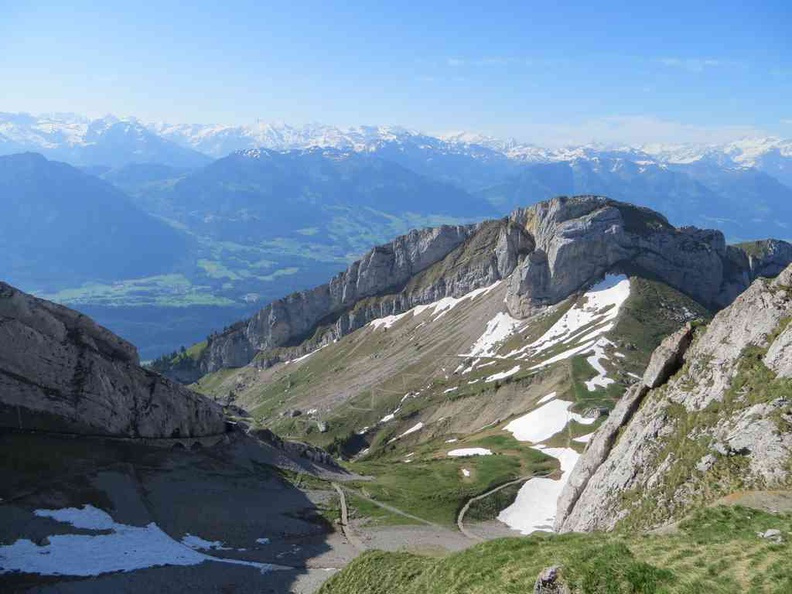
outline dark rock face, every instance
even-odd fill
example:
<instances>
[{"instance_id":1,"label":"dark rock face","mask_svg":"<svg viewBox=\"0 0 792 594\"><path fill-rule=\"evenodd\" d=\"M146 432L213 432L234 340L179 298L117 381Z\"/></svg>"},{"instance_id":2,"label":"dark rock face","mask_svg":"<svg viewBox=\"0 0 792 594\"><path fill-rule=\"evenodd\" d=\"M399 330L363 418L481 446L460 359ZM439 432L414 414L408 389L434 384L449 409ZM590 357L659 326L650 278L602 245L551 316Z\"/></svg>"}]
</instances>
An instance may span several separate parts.
<instances>
[{"instance_id":1,"label":"dark rock face","mask_svg":"<svg viewBox=\"0 0 792 594\"><path fill-rule=\"evenodd\" d=\"M4 283L0 283L0 426L20 429L134 438L184 438L222 434L225 429L222 409L213 402L155 373L141 368L135 347L94 322L89 318L72 310L28 295Z\"/></svg>"},{"instance_id":2,"label":"dark rock face","mask_svg":"<svg viewBox=\"0 0 792 594\"><path fill-rule=\"evenodd\" d=\"M522 319L577 292L610 271L617 270L659 279L714 310L728 305L758 276L776 273L792 260L792 245L770 239L749 255L740 248L727 246L721 232L691 228L674 229L662 216L650 210L595 196L561 197L517 210L505 219L466 226L448 226L412 232L384 246L377 247L325 285L275 301L249 319L209 339L207 348L189 380L225 367L245 366L259 353L282 347L293 347L314 336L303 348L313 348L353 331L376 318L401 313L417 305L429 303L448 296L459 297L468 292L508 278L507 304L511 315Z\"/></svg>"},{"instance_id":3,"label":"dark rock face","mask_svg":"<svg viewBox=\"0 0 792 594\"><path fill-rule=\"evenodd\" d=\"M289 441L284 440L269 430L264 428L251 430L249 434L257 439L289 454L329 468L341 472L346 472L330 454L324 450L315 446L301 442Z\"/></svg>"}]
</instances>

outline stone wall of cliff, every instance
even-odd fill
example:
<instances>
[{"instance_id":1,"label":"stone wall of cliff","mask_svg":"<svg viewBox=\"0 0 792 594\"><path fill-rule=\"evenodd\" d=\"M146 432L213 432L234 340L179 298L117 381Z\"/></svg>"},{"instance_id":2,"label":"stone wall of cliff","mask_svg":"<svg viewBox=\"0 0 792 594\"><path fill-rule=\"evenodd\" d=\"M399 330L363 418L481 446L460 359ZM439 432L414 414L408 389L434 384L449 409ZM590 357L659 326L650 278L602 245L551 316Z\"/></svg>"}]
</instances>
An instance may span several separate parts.
<instances>
[{"instance_id":1,"label":"stone wall of cliff","mask_svg":"<svg viewBox=\"0 0 792 594\"><path fill-rule=\"evenodd\" d=\"M140 366L136 348L85 316L67 308L28 295L4 283L0 283L0 427L17 429L132 438L173 438L200 437L225 433L225 423L222 409L210 400Z\"/></svg>"},{"instance_id":2,"label":"stone wall of cliff","mask_svg":"<svg viewBox=\"0 0 792 594\"><path fill-rule=\"evenodd\" d=\"M775 280L758 279L731 304L717 314L690 344L691 328L685 328L665 341L654 354L641 384L632 388L619 403L608 421L599 429L573 471L558 503L556 529L566 532L611 529L620 524L648 529L680 518L690 509L737 490L791 488L792 480L792 323L792 266L787 267Z\"/></svg>"},{"instance_id":3,"label":"stone wall of cliff","mask_svg":"<svg viewBox=\"0 0 792 594\"><path fill-rule=\"evenodd\" d=\"M792 260L792 246L783 242L768 242L750 257L741 249L727 246L721 232L691 228L674 229L662 216L650 210L596 196L561 197L518 210L505 219L466 226L447 226L416 231L376 248L324 285L274 301L248 320L240 322L221 334L213 335L191 373L180 370L179 377L190 381L221 368L245 366L258 354L303 343L303 352L350 332L379 317L398 313L449 296L457 297L498 280L509 279L507 304L511 314L521 319L562 300L613 269L659 279L716 311L731 302L758 275L778 271Z\"/></svg>"}]
</instances>

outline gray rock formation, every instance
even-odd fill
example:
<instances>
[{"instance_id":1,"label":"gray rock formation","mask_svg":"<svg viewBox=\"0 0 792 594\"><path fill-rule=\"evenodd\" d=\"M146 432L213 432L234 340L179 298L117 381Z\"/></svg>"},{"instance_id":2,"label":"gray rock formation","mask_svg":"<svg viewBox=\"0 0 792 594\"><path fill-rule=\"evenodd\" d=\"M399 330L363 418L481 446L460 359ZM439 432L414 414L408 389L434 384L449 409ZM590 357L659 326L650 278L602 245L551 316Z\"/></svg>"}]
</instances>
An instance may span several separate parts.
<instances>
[{"instance_id":1,"label":"gray rock formation","mask_svg":"<svg viewBox=\"0 0 792 594\"><path fill-rule=\"evenodd\" d=\"M558 566L553 566L543 569L536 579L533 592L536 594L570 594L570 590L564 581L562 575L562 568Z\"/></svg>"},{"instance_id":2,"label":"gray rock formation","mask_svg":"<svg viewBox=\"0 0 792 594\"><path fill-rule=\"evenodd\" d=\"M256 439L284 452L294 457L303 458L312 462L326 467L341 473L347 473L329 453L322 449L303 442L289 441L284 440L268 429L263 428L250 430L248 433Z\"/></svg>"},{"instance_id":3,"label":"gray rock formation","mask_svg":"<svg viewBox=\"0 0 792 594\"><path fill-rule=\"evenodd\" d=\"M608 458L621 430L630 422L649 390L663 384L682 366L684 356L692 341L693 329L689 323L665 339L652 355L641 381L631 386L617 403L607 419L599 428L571 473L558 501L556 526L557 530L562 528L565 520L573 509L592 478Z\"/></svg>"},{"instance_id":4,"label":"gray rock formation","mask_svg":"<svg viewBox=\"0 0 792 594\"><path fill-rule=\"evenodd\" d=\"M718 313L684 353L684 366L679 370L681 352L689 341L682 331L666 340L654 354L640 386L632 388L618 404L610 419L599 429L573 471L559 501L556 529L563 532L612 529L622 520L634 526L653 527L679 518L694 506L727 494L733 489L771 489L792 487L792 381L788 376L792 363L788 322L792 314L792 266L788 267L774 280L758 279L730 306Z\"/></svg>"},{"instance_id":5,"label":"gray rock formation","mask_svg":"<svg viewBox=\"0 0 792 594\"><path fill-rule=\"evenodd\" d=\"M199 437L222 434L226 430L221 406L155 373L140 367L135 347L94 322L89 318L72 310L25 294L4 283L0 283L0 426L18 429L136 438Z\"/></svg>"},{"instance_id":6,"label":"gray rock formation","mask_svg":"<svg viewBox=\"0 0 792 594\"><path fill-rule=\"evenodd\" d=\"M514 317L526 317L547 306L555 304L613 270L659 279L715 310L729 304L757 275L771 273L792 260L792 246L783 242L766 242L750 256L741 248L727 247L721 232L691 228L674 229L659 213L600 197L584 196L571 198L559 197L515 212L505 219L466 226L448 226L411 232L389 244L375 248L327 284L271 303L251 318L209 338L208 345L192 372L182 369L162 370L188 382L220 368L245 366L260 352L262 363L280 360L272 350L299 345L302 353L348 333L377 318L397 313L449 296L456 297L499 280L508 279L507 306Z\"/></svg>"}]
</instances>

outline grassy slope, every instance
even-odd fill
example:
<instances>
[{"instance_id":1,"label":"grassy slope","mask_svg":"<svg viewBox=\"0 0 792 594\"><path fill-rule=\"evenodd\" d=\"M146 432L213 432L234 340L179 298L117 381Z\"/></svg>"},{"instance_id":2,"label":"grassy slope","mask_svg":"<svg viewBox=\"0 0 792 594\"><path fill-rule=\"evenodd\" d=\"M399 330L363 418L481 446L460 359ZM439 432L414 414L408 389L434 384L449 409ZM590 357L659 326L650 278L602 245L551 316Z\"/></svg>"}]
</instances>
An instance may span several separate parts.
<instances>
[{"instance_id":1,"label":"grassy slope","mask_svg":"<svg viewBox=\"0 0 792 594\"><path fill-rule=\"evenodd\" d=\"M464 352L482 332L487 322L502 306L503 295L497 290L479 301L462 303L437 322L430 322L430 314L405 318L387 330L362 329L300 362L259 371L252 368L224 371L202 378L197 388L220 399L233 390L258 422L283 436L308 441L337 453L351 453L368 446L371 453L350 465L353 471L376 478L359 486L368 495L430 521L451 524L466 499L518 477L552 471L558 463L519 443L501 429L507 420L533 409L537 400L555 389L559 397L575 401L574 409L583 412L594 407L611 407L632 380L627 373L640 374L655 344L683 323L678 313L685 308L706 317L705 309L663 284L633 278L631 293L614 330L609 335L626 358L612 357L603 363L617 383L590 393L582 383L596 374L583 357L575 357L535 373L529 372L527 362L519 373L505 380L487 383L482 378L515 365L512 360L497 360L466 375L450 373L462 360L452 354ZM538 339L572 304L572 299L542 315L503 345L499 352L506 353ZM598 425L583 426L574 422L546 443L550 446L584 448L571 439L590 432ZM488 447L496 456L449 460L445 452L457 447ZM362 439L355 432L371 426L400 405L395 421L381 424ZM491 517L495 515L488 499L475 506L471 517ZM403 439L387 443L420 420L426 424L422 430ZM302 409L300 417L282 416L282 411ZM404 395L412 390L421 394L400 403ZM509 498L516 490L502 492L498 499ZM327 431L320 432L317 419L327 424ZM451 436L460 440L452 445L444 442ZM463 477L462 468L472 471L470 478ZM416 452L409 464L404 462L410 452ZM347 448L356 441L357 449ZM320 412L308 414L315 407Z\"/></svg>"},{"instance_id":2,"label":"grassy slope","mask_svg":"<svg viewBox=\"0 0 792 594\"><path fill-rule=\"evenodd\" d=\"M320 594L456 594L523 593L531 591L536 577L544 567L562 564L565 578L575 593L614 593L675 594L757 592L780 594L792 591L792 547L788 541L792 530L792 515L773 515L740 507L718 507L699 511L680 525L679 532L662 535L649 535L632 533L545 535L494 540L442 558L432 558L403 553L367 552L330 580L320 589ZM756 532L776 527L788 535L785 543L775 544L757 537Z\"/></svg>"},{"instance_id":3,"label":"grassy slope","mask_svg":"<svg viewBox=\"0 0 792 594\"><path fill-rule=\"evenodd\" d=\"M459 511L467 500L494 487L523 476L552 473L557 465L555 460L518 442L509 434L500 434L448 444L438 440L402 449L394 453L351 464L349 468L362 475L373 476L374 480L356 485L364 494L394 506L401 510L436 523L453 524ZM483 447L491 450L493 455L462 458L445 457L445 452L460 447ZM470 477L463 476L462 469L470 471Z\"/></svg>"}]
</instances>

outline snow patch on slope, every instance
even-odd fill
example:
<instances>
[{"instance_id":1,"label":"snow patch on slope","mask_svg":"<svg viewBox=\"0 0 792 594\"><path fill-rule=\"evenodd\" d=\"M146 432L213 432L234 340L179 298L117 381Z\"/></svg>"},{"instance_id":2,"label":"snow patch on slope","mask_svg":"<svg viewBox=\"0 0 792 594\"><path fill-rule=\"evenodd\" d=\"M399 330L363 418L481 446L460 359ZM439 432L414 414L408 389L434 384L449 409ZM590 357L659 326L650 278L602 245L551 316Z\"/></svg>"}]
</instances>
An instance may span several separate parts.
<instances>
[{"instance_id":1,"label":"snow patch on slope","mask_svg":"<svg viewBox=\"0 0 792 594\"><path fill-rule=\"evenodd\" d=\"M446 454L450 457L458 457L481 456L485 456L492 455L492 451L485 448L475 447L473 448L463 448L451 450Z\"/></svg>"},{"instance_id":2,"label":"snow patch on slope","mask_svg":"<svg viewBox=\"0 0 792 594\"><path fill-rule=\"evenodd\" d=\"M374 329L388 329L404 318L412 314L412 317L416 317L428 311L432 317L431 322L437 321L465 300L473 300L480 296L485 295L494 290L502 281L498 281L488 286L476 289L458 298L450 297L445 297L432 303L423 305L419 305L401 314L391 315L376 319L371 321L368 325Z\"/></svg>"},{"instance_id":3,"label":"snow patch on slope","mask_svg":"<svg viewBox=\"0 0 792 594\"><path fill-rule=\"evenodd\" d=\"M520 489L514 502L497 516L498 520L525 535L539 531L552 532L555 518L557 501L566 482L580 455L571 448L538 448L543 452L559 460L562 474L561 479L557 480L546 478L534 478L526 481Z\"/></svg>"},{"instance_id":4,"label":"snow patch on slope","mask_svg":"<svg viewBox=\"0 0 792 594\"><path fill-rule=\"evenodd\" d=\"M485 382L488 383L507 378L519 372L521 368L520 365L517 365L512 368L503 372L499 372L489 376L485 380Z\"/></svg>"},{"instance_id":5,"label":"snow patch on slope","mask_svg":"<svg viewBox=\"0 0 792 594\"><path fill-rule=\"evenodd\" d=\"M483 357L494 356L497 349L496 347L513 334L519 330L525 323L512 317L508 313L500 312L495 317L488 322L485 332L482 335L472 346L469 353L459 356L468 357Z\"/></svg>"},{"instance_id":6,"label":"snow patch on slope","mask_svg":"<svg viewBox=\"0 0 792 594\"><path fill-rule=\"evenodd\" d=\"M81 508L67 508L55 510L35 510L35 516L48 517L79 529L106 532L98 534L58 534L47 536L48 543L40 546L27 539L21 539L9 545L0 546L0 574L19 572L49 575L94 576L110 572L125 572L164 565L187 566L195 565L208 561L256 567L264 573L276 568L270 564L210 556L173 539L152 522L142 527L116 523L109 514L90 505L86 505ZM215 545L215 543L187 535L187 543Z\"/></svg>"},{"instance_id":7,"label":"snow patch on slope","mask_svg":"<svg viewBox=\"0 0 792 594\"><path fill-rule=\"evenodd\" d=\"M508 423L503 429L512 433L518 441L537 443L547 440L565 428L569 421L573 420L584 425L591 425L595 419L587 418L577 413L568 411L574 402L562 400L552 400L542 406Z\"/></svg>"}]
</instances>

